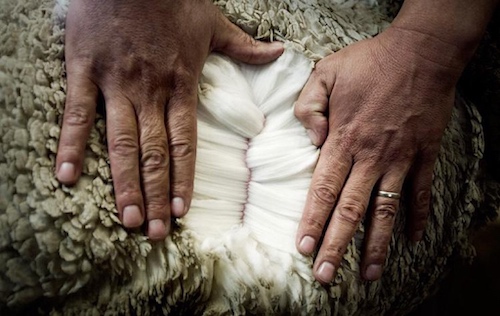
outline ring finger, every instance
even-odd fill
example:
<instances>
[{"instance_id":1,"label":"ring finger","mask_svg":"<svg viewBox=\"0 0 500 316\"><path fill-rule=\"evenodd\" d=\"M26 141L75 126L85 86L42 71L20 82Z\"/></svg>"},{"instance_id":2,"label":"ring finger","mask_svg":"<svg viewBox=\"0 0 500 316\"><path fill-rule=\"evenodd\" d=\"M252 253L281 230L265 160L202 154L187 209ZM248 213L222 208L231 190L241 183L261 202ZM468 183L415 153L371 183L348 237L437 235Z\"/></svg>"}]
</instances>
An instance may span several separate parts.
<instances>
[{"instance_id":1,"label":"ring finger","mask_svg":"<svg viewBox=\"0 0 500 316\"><path fill-rule=\"evenodd\" d=\"M382 275L383 267L387 256L389 243L391 239L396 215L399 209L401 191L408 168L397 168L384 175L380 180L369 208L371 219L369 227L365 236L365 246L361 269L363 277L367 280L372 281L379 279Z\"/></svg>"}]
</instances>

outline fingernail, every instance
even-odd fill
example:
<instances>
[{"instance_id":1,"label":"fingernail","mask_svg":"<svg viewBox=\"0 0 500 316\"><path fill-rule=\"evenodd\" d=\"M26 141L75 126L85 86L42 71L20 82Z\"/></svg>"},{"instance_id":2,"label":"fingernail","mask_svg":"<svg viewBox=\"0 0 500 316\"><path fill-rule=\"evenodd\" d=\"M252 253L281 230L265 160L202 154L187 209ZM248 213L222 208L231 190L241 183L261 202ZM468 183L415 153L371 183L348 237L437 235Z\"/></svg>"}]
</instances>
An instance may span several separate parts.
<instances>
[{"instance_id":1,"label":"fingernail","mask_svg":"<svg viewBox=\"0 0 500 316\"><path fill-rule=\"evenodd\" d=\"M314 145L317 145L318 141L318 137L315 132L311 129L307 129L306 131L309 137Z\"/></svg>"},{"instance_id":2,"label":"fingernail","mask_svg":"<svg viewBox=\"0 0 500 316\"><path fill-rule=\"evenodd\" d=\"M318 278L324 283L330 283L333 279L335 269L334 265L329 262L323 262L320 266L318 270Z\"/></svg>"},{"instance_id":3,"label":"fingernail","mask_svg":"<svg viewBox=\"0 0 500 316\"><path fill-rule=\"evenodd\" d=\"M315 239L310 236L304 236L300 242L299 247L300 252L306 255L309 255L313 253L315 246Z\"/></svg>"},{"instance_id":4,"label":"fingernail","mask_svg":"<svg viewBox=\"0 0 500 316\"><path fill-rule=\"evenodd\" d=\"M63 163L62 163L58 171L57 176L58 180L64 183L69 183L74 181L75 173L76 169L74 163L65 162Z\"/></svg>"},{"instance_id":5,"label":"fingernail","mask_svg":"<svg viewBox=\"0 0 500 316\"><path fill-rule=\"evenodd\" d=\"M171 202L171 206L172 214L176 217L180 217L184 215L185 213L185 206L184 201L183 199L179 197L174 197Z\"/></svg>"},{"instance_id":6,"label":"fingernail","mask_svg":"<svg viewBox=\"0 0 500 316\"><path fill-rule=\"evenodd\" d=\"M368 266L365 271L365 278L370 281L374 281L380 279L382 275L382 266L378 264L372 264Z\"/></svg>"},{"instance_id":7,"label":"fingernail","mask_svg":"<svg viewBox=\"0 0 500 316\"><path fill-rule=\"evenodd\" d=\"M148 235L151 239L155 240L159 240L164 239L167 235L168 233L167 228L163 220L159 219L155 219L148 222Z\"/></svg>"},{"instance_id":8,"label":"fingernail","mask_svg":"<svg viewBox=\"0 0 500 316\"><path fill-rule=\"evenodd\" d=\"M125 227L132 228L136 227L141 226L143 222L143 218L140 209L137 205L128 205L130 206L126 206L123 210L123 224Z\"/></svg>"},{"instance_id":9,"label":"fingernail","mask_svg":"<svg viewBox=\"0 0 500 316\"><path fill-rule=\"evenodd\" d=\"M414 241L418 241L422 240L424 232L423 230L418 230L420 231L416 231L413 235L413 239Z\"/></svg>"}]
</instances>

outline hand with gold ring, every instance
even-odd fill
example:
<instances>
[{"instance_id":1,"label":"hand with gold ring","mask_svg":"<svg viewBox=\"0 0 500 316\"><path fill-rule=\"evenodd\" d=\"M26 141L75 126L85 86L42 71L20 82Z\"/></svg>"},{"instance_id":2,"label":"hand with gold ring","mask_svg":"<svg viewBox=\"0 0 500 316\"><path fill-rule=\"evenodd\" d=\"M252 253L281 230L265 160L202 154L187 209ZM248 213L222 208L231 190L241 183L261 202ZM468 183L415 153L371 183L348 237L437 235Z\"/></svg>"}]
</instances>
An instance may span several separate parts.
<instances>
[{"instance_id":1,"label":"hand with gold ring","mask_svg":"<svg viewBox=\"0 0 500 316\"><path fill-rule=\"evenodd\" d=\"M325 285L332 281L341 263L342 258L365 213L370 219L365 235L360 271L365 280L378 280L382 275L402 192L408 195L408 235L411 240L416 241L423 239L426 220L429 214L433 171L443 133L450 118L455 94L455 86L461 73L482 35L495 0L480 0L472 8L465 0L451 1L407 0L391 27L376 37L356 43L325 58L318 63L295 105L295 114L307 129L314 144L322 147L320 157L312 181L296 240L298 250L305 255L311 255L318 249L313 268L316 279ZM451 14L453 18L444 18L436 15Z\"/></svg>"},{"instance_id":2,"label":"hand with gold ring","mask_svg":"<svg viewBox=\"0 0 500 316\"><path fill-rule=\"evenodd\" d=\"M384 191L381 190L377 192L377 196L389 198L399 200L401 195L400 194L396 192L392 192Z\"/></svg>"}]
</instances>

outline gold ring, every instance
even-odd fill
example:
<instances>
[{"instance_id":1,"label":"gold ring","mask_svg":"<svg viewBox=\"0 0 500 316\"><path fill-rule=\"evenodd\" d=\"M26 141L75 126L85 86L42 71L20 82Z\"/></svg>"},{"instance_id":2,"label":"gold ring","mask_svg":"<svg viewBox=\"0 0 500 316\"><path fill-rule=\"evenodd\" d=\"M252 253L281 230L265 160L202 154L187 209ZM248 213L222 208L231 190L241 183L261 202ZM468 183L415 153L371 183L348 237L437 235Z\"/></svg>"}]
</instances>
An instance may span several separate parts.
<instances>
[{"instance_id":1,"label":"gold ring","mask_svg":"<svg viewBox=\"0 0 500 316\"><path fill-rule=\"evenodd\" d=\"M395 192L384 191L380 190L382 191L378 191L377 194L378 196L383 197L394 199L400 199L400 194Z\"/></svg>"}]
</instances>

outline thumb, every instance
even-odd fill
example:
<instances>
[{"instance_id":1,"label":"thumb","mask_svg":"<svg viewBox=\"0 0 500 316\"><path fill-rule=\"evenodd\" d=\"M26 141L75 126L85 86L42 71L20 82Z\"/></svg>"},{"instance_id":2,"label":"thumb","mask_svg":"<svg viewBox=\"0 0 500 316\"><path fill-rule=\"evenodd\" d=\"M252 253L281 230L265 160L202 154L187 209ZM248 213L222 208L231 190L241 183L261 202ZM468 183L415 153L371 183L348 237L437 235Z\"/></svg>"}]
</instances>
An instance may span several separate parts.
<instances>
[{"instance_id":1,"label":"thumb","mask_svg":"<svg viewBox=\"0 0 500 316\"><path fill-rule=\"evenodd\" d=\"M279 42L268 43L257 41L247 34L237 26L229 21L221 12L216 25L213 46L213 51L217 51L225 54L230 57L246 63L255 64L264 64L276 59L284 52L283 44Z\"/></svg>"},{"instance_id":2,"label":"thumb","mask_svg":"<svg viewBox=\"0 0 500 316\"><path fill-rule=\"evenodd\" d=\"M307 130L313 144L320 147L324 142L328 134L328 115L333 115L327 110L332 100L329 100L335 79L335 60L330 55L319 62L311 74L307 82L294 105L294 113L297 118Z\"/></svg>"}]
</instances>

